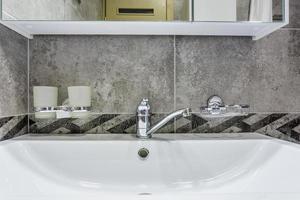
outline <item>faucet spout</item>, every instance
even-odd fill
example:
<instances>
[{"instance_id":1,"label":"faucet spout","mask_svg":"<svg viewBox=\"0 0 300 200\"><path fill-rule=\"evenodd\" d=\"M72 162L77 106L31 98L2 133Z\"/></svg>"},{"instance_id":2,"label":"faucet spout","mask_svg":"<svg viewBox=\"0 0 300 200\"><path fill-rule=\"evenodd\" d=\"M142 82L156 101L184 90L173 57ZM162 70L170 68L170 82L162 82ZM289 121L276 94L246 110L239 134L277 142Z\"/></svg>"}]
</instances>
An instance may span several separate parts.
<instances>
[{"instance_id":1,"label":"faucet spout","mask_svg":"<svg viewBox=\"0 0 300 200\"><path fill-rule=\"evenodd\" d=\"M191 109L189 108L183 108L185 109L181 109L174 112L168 115L163 119L155 125L149 130L147 132L147 134L146 132L148 138L151 138L153 133L154 133L158 130L163 126L168 123L168 122L176 117L180 116L187 117L191 115Z\"/></svg>"},{"instance_id":2,"label":"faucet spout","mask_svg":"<svg viewBox=\"0 0 300 200\"><path fill-rule=\"evenodd\" d=\"M137 109L136 118L136 137L144 139L151 138L153 133L154 133L171 120L178 116L180 116L187 117L191 115L191 110L190 108L186 108L178 110L168 115L163 119L151 128L151 116L150 107L148 99L146 99L146 98L142 100Z\"/></svg>"}]
</instances>

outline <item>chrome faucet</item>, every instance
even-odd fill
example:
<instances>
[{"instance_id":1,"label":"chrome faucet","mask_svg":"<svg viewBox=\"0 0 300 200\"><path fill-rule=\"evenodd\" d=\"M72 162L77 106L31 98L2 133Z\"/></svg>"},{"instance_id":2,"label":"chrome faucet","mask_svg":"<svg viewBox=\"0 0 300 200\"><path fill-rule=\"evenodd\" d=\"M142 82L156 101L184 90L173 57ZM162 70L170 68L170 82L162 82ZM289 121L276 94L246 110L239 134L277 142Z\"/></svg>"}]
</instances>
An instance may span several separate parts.
<instances>
[{"instance_id":1,"label":"chrome faucet","mask_svg":"<svg viewBox=\"0 0 300 200\"><path fill-rule=\"evenodd\" d=\"M221 97L217 96L218 95L214 95L210 97L207 102L207 106L201 107L200 108L200 115L203 117L209 118L220 117L228 117L241 116L248 115L250 106L248 105L243 104L239 105L238 104L234 105L225 105Z\"/></svg>"},{"instance_id":2,"label":"chrome faucet","mask_svg":"<svg viewBox=\"0 0 300 200\"><path fill-rule=\"evenodd\" d=\"M148 99L143 99L137 109L136 117L137 133L137 137L144 138L144 137L147 138L147 132L150 128L150 123L151 125L150 119L151 121L151 116L150 107Z\"/></svg>"},{"instance_id":3,"label":"chrome faucet","mask_svg":"<svg viewBox=\"0 0 300 200\"><path fill-rule=\"evenodd\" d=\"M155 125L150 129L151 123L151 116L150 107L148 99L143 99L137 109L137 123L136 121L137 127L137 137L139 138L148 139L146 138L151 138L153 133L154 133L171 120L178 116L180 116L187 117L191 115L191 109L189 108L181 109L174 112L170 114L163 119Z\"/></svg>"}]
</instances>

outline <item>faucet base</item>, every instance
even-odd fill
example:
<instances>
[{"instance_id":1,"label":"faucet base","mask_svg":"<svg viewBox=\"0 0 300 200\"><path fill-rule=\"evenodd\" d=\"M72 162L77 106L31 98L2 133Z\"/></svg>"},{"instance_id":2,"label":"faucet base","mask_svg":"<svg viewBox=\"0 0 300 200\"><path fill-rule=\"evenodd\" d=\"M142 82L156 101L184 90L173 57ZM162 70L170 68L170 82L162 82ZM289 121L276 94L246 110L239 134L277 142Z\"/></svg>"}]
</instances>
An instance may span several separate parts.
<instances>
[{"instance_id":1,"label":"faucet base","mask_svg":"<svg viewBox=\"0 0 300 200\"><path fill-rule=\"evenodd\" d=\"M139 135L136 135L137 138L142 139L148 139L152 138L152 135L143 136Z\"/></svg>"}]
</instances>

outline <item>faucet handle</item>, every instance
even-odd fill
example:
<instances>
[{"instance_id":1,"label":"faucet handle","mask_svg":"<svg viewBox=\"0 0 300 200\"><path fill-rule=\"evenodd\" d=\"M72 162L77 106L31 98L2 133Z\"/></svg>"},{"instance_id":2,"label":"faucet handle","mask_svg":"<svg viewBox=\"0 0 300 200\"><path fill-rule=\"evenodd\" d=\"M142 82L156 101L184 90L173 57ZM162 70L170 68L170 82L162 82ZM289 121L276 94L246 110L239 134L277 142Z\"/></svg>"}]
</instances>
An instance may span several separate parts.
<instances>
[{"instance_id":1,"label":"faucet handle","mask_svg":"<svg viewBox=\"0 0 300 200\"><path fill-rule=\"evenodd\" d=\"M140 104L140 105L144 106L149 105L149 101L148 98L143 98Z\"/></svg>"},{"instance_id":2,"label":"faucet handle","mask_svg":"<svg viewBox=\"0 0 300 200\"><path fill-rule=\"evenodd\" d=\"M147 98L143 98L143 99L140 103L137 109L137 115L150 115L150 107L149 100Z\"/></svg>"}]
</instances>

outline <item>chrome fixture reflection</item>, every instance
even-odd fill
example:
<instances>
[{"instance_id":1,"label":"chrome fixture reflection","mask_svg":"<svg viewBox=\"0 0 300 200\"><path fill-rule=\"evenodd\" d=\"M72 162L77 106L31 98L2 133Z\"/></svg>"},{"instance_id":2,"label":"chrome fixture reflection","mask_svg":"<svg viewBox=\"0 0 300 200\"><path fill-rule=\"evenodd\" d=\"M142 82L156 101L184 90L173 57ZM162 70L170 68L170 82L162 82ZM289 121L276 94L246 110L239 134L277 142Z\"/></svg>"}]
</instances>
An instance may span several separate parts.
<instances>
[{"instance_id":1,"label":"chrome fixture reflection","mask_svg":"<svg viewBox=\"0 0 300 200\"><path fill-rule=\"evenodd\" d=\"M57 119L66 118L83 118L89 116L89 112L91 109L91 107L81 106L68 106L64 105L62 106L44 107L34 107L34 112L37 113L45 114L48 113L52 113L56 114L54 115Z\"/></svg>"},{"instance_id":2,"label":"chrome fixture reflection","mask_svg":"<svg viewBox=\"0 0 300 200\"><path fill-rule=\"evenodd\" d=\"M214 95L215 96L211 96L208 100L207 106L204 107L200 107L200 112L201 116L206 117L224 117L241 116L249 114L249 110L250 106L248 105L225 105L221 97Z\"/></svg>"},{"instance_id":3,"label":"chrome fixture reflection","mask_svg":"<svg viewBox=\"0 0 300 200\"><path fill-rule=\"evenodd\" d=\"M64 111L68 112L81 111L89 111L92 109L89 107L80 106L82 107L67 106L56 106L54 107L34 107L34 111L37 112L49 112Z\"/></svg>"},{"instance_id":4,"label":"chrome fixture reflection","mask_svg":"<svg viewBox=\"0 0 300 200\"><path fill-rule=\"evenodd\" d=\"M191 110L190 108L186 108L178 110L170 114L163 119L155 125L150 129L151 123L151 116L150 107L148 99L143 99L137 109L137 137L142 138L151 138L153 133L154 133L171 120L178 116L180 116L187 117L191 115Z\"/></svg>"},{"instance_id":5,"label":"chrome fixture reflection","mask_svg":"<svg viewBox=\"0 0 300 200\"><path fill-rule=\"evenodd\" d=\"M147 139L147 132L150 128L151 120L150 122L151 118L150 107L148 99L143 99L137 109L137 115L136 113L137 121L136 119L137 127L137 137L146 137Z\"/></svg>"}]
</instances>

